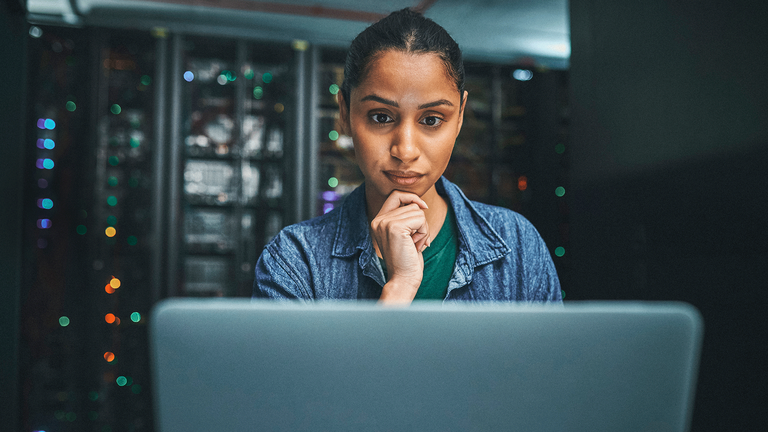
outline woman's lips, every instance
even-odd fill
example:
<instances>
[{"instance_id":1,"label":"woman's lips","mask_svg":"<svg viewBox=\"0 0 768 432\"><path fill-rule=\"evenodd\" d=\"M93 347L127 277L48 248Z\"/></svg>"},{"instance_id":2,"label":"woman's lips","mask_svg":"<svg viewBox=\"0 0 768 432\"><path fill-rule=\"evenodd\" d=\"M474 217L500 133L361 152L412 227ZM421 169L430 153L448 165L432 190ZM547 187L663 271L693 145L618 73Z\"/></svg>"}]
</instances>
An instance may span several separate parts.
<instances>
[{"instance_id":1,"label":"woman's lips","mask_svg":"<svg viewBox=\"0 0 768 432\"><path fill-rule=\"evenodd\" d=\"M415 172L409 171L384 171L384 173L390 181L398 185L405 186L413 185L415 183L420 180L423 175Z\"/></svg>"}]
</instances>

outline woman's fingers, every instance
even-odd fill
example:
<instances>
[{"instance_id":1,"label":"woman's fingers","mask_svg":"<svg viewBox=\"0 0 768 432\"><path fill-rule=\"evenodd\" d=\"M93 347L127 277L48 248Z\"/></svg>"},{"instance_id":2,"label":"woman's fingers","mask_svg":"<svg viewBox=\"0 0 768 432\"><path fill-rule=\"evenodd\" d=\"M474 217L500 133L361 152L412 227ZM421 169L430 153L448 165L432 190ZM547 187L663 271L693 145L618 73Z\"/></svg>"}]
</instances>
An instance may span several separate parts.
<instances>
[{"instance_id":1,"label":"woman's fingers","mask_svg":"<svg viewBox=\"0 0 768 432\"><path fill-rule=\"evenodd\" d=\"M389 212L396 209L410 204L414 204L423 209L427 209L428 207L425 201L424 201L416 194L395 190L390 193L389 198L387 198L379 211L379 215Z\"/></svg>"},{"instance_id":2,"label":"woman's fingers","mask_svg":"<svg viewBox=\"0 0 768 432\"><path fill-rule=\"evenodd\" d=\"M421 243L425 242L428 237L429 233L428 225L423 211L415 204L411 204L404 207L401 207L384 214L379 214L371 223L373 230L391 235L399 235L411 237L413 242L417 244L417 250L420 250Z\"/></svg>"}]
</instances>

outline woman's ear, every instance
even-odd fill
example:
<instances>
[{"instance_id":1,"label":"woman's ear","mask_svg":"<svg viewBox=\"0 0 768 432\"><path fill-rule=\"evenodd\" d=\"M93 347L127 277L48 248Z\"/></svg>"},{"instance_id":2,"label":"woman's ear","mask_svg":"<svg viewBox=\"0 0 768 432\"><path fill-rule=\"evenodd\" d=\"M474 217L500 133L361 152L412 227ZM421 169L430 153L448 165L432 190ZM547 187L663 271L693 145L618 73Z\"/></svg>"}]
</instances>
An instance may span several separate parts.
<instances>
[{"instance_id":1,"label":"woman's ear","mask_svg":"<svg viewBox=\"0 0 768 432\"><path fill-rule=\"evenodd\" d=\"M349 120L349 110L347 107L347 103L341 91L337 93L337 98L339 105L339 120L343 135L351 136L351 130Z\"/></svg>"}]
</instances>

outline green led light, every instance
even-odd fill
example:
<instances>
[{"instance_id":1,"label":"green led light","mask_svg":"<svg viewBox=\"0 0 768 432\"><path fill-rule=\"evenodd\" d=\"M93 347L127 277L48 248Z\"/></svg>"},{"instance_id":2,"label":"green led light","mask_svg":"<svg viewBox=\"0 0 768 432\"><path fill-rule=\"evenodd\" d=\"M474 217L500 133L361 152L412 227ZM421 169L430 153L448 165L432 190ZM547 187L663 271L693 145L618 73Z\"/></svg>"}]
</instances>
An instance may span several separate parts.
<instances>
[{"instance_id":1,"label":"green led light","mask_svg":"<svg viewBox=\"0 0 768 432\"><path fill-rule=\"evenodd\" d=\"M114 196L109 196L107 199L107 203L109 206L113 206L113 207L117 205L117 198Z\"/></svg>"},{"instance_id":2,"label":"green led light","mask_svg":"<svg viewBox=\"0 0 768 432\"><path fill-rule=\"evenodd\" d=\"M131 386L131 391L135 394L139 394L142 390L141 385L137 384L133 384L135 385Z\"/></svg>"},{"instance_id":3,"label":"green led light","mask_svg":"<svg viewBox=\"0 0 768 432\"><path fill-rule=\"evenodd\" d=\"M59 318L59 322L60 326L65 327L67 327L70 323L70 319L66 316L62 316Z\"/></svg>"},{"instance_id":4,"label":"green led light","mask_svg":"<svg viewBox=\"0 0 768 432\"><path fill-rule=\"evenodd\" d=\"M137 323L141 320L141 316L140 313L136 312L133 312L130 316L130 318L132 322Z\"/></svg>"},{"instance_id":5,"label":"green led light","mask_svg":"<svg viewBox=\"0 0 768 432\"><path fill-rule=\"evenodd\" d=\"M66 416L66 413L62 410L59 410L55 411L54 415L57 420L64 420Z\"/></svg>"},{"instance_id":6,"label":"green led light","mask_svg":"<svg viewBox=\"0 0 768 432\"><path fill-rule=\"evenodd\" d=\"M565 299L566 295L565 291L563 290L561 290L561 295L562 299Z\"/></svg>"},{"instance_id":7,"label":"green led light","mask_svg":"<svg viewBox=\"0 0 768 432\"><path fill-rule=\"evenodd\" d=\"M88 399L92 400L90 401L94 401L98 400L99 396L98 392L94 391L92 391L88 393Z\"/></svg>"},{"instance_id":8,"label":"green led light","mask_svg":"<svg viewBox=\"0 0 768 432\"><path fill-rule=\"evenodd\" d=\"M108 179L108 185L113 187L117 186L119 182L118 181L117 177L113 176L110 176Z\"/></svg>"},{"instance_id":9,"label":"green led light","mask_svg":"<svg viewBox=\"0 0 768 432\"><path fill-rule=\"evenodd\" d=\"M561 197L563 197L565 194L565 188L563 187L557 187L555 191L556 196Z\"/></svg>"},{"instance_id":10,"label":"green led light","mask_svg":"<svg viewBox=\"0 0 768 432\"><path fill-rule=\"evenodd\" d=\"M138 242L138 241L137 237L133 236L128 236L126 240L129 245L131 246L135 246Z\"/></svg>"},{"instance_id":11,"label":"green led light","mask_svg":"<svg viewBox=\"0 0 768 432\"><path fill-rule=\"evenodd\" d=\"M565 248L561 246L560 246L555 249L555 254L557 257L561 257L564 256L565 252Z\"/></svg>"},{"instance_id":12,"label":"green led light","mask_svg":"<svg viewBox=\"0 0 768 432\"><path fill-rule=\"evenodd\" d=\"M127 384L129 386L133 384L133 380L132 377L126 377L126 386Z\"/></svg>"},{"instance_id":13,"label":"green led light","mask_svg":"<svg viewBox=\"0 0 768 432\"><path fill-rule=\"evenodd\" d=\"M117 104L113 104L110 108L110 112L116 115L120 114L122 110L120 106Z\"/></svg>"},{"instance_id":14,"label":"green led light","mask_svg":"<svg viewBox=\"0 0 768 432\"><path fill-rule=\"evenodd\" d=\"M328 134L330 140L335 141L339 139L339 134L336 130L333 130Z\"/></svg>"},{"instance_id":15,"label":"green led light","mask_svg":"<svg viewBox=\"0 0 768 432\"><path fill-rule=\"evenodd\" d=\"M126 385L128 381L126 377L124 376L119 376L118 378L117 376L116 383L119 385L117 386L121 386L121 387Z\"/></svg>"},{"instance_id":16,"label":"green led light","mask_svg":"<svg viewBox=\"0 0 768 432\"><path fill-rule=\"evenodd\" d=\"M107 224L110 226L115 226L117 221L116 217L113 215L111 215L107 217Z\"/></svg>"},{"instance_id":17,"label":"green led light","mask_svg":"<svg viewBox=\"0 0 768 432\"><path fill-rule=\"evenodd\" d=\"M139 183L139 182L138 178L134 177L133 177L129 179L128 184L131 188L135 188L138 187Z\"/></svg>"},{"instance_id":18,"label":"green led light","mask_svg":"<svg viewBox=\"0 0 768 432\"><path fill-rule=\"evenodd\" d=\"M254 75L254 71L251 69L247 69L244 74L244 77L249 80L253 79Z\"/></svg>"},{"instance_id":19,"label":"green led light","mask_svg":"<svg viewBox=\"0 0 768 432\"><path fill-rule=\"evenodd\" d=\"M272 81L273 77L273 75L269 72L267 72L262 75L262 81L265 83L269 83Z\"/></svg>"},{"instance_id":20,"label":"green led light","mask_svg":"<svg viewBox=\"0 0 768 432\"><path fill-rule=\"evenodd\" d=\"M143 75L140 80L141 84L142 84L146 86L150 85L152 81L150 76L146 75Z\"/></svg>"},{"instance_id":21,"label":"green led light","mask_svg":"<svg viewBox=\"0 0 768 432\"><path fill-rule=\"evenodd\" d=\"M334 95L336 95L339 91L340 89L338 85L336 84L332 84L329 88L329 92Z\"/></svg>"},{"instance_id":22,"label":"green led light","mask_svg":"<svg viewBox=\"0 0 768 432\"><path fill-rule=\"evenodd\" d=\"M66 415L66 420L70 422L74 422L76 419L77 418L76 413L72 412L68 412Z\"/></svg>"},{"instance_id":23,"label":"green led light","mask_svg":"<svg viewBox=\"0 0 768 432\"><path fill-rule=\"evenodd\" d=\"M112 166L117 166L119 163L119 159L118 157L113 155L108 158L108 163Z\"/></svg>"},{"instance_id":24,"label":"green led light","mask_svg":"<svg viewBox=\"0 0 768 432\"><path fill-rule=\"evenodd\" d=\"M87 232L87 227L83 225L78 225L76 228L76 232L80 235L85 235Z\"/></svg>"},{"instance_id":25,"label":"green led light","mask_svg":"<svg viewBox=\"0 0 768 432\"><path fill-rule=\"evenodd\" d=\"M259 99L263 98L264 92L262 87L258 86L256 86L253 90L253 94L254 98Z\"/></svg>"},{"instance_id":26,"label":"green led light","mask_svg":"<svg viewBox=\"0 0 768 432\"><path fill-rule=\"evenodd\" d=\"M68 101L66 104L66 109L71 112L73 112L76 110L76 106L75 102L71 101Z\"/></svg>"},{"instance_id":27,"label":"green led light","mask_svg":"<svg viewBox=\"0 0 768 432\"><path fill-rule=\"evenodd\" d=\"M141 145L140 144L139 140L133 137L131 137L130 140L130 146L133 148L137 148Z\"/></svg>"},{"instance_id":28,"label":"green led light","mask_svg":"<svg viewBox=\"0 0 768 432\"><path fill-rule=\"evenodd\" d=\"M333 188L337 187L339 183L338 179L335 177L330 177L328 181L328 185Z\"/></svg>"},{"instance_id":29,"label":"green led light","mask_svg":"<svg viewBox=\"0 0 768 432\"><path fill-rule=\"evenodd\" d=\"M565 151L565 144L561 143L558 143L555 147L555 152L558 154L563 154Z\"/></svg>"}]
</instances>

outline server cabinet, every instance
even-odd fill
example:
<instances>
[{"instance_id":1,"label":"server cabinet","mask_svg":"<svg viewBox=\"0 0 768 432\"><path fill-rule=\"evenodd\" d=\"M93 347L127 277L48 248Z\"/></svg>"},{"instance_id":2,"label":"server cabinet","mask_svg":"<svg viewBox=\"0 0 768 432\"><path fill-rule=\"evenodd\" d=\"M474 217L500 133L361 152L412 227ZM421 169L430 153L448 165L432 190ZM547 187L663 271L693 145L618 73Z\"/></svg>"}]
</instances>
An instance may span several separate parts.
<instances>
[{"instance_id":1,"label":"server cabinet","mask_svg":"<svg viewBox=\"0 0 768 432\"><path fill-rule=\"evenodd\" d=\"M179 245L178 260L181 278L172 287L179 286L175 294L191 296L250 296L255 262L263 246L284 226L291 203L289 162L295 144L294 135L289 129L292 111L295 107L293 53L290 45L183 36L173 55L181 57L181 69L174 69L172 79L180 92L174 95L180 120L178 140L171 139L174 150L181 155L171 167L172 176L181 176L182 193L178 197L180 212L169 220L179 231L172 244Z\"/></svg>"}]
</instances>

